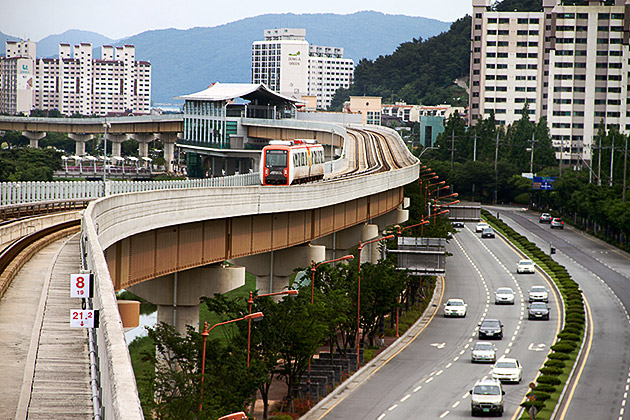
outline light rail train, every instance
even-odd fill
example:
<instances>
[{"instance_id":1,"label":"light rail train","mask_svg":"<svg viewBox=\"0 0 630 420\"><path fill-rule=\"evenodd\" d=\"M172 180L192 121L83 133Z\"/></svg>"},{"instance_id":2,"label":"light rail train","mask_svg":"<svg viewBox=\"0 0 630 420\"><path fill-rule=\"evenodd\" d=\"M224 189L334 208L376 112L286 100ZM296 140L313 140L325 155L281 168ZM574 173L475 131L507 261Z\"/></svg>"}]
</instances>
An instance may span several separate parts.
<instances>
[{"instance_id":1,"label":"light rail train","mask_svg":"<svg viewBox=\"0 0 630 420\"><path fill-rule=\"evenodd\" d=\"M268 145L263 148L260 161L260 173L262 185L289 185L307 182L322 179L324 176L324 167L325 159L323 146L317 143L313 140L297 140L272 140Z\"/></svg>"}]
</instances>

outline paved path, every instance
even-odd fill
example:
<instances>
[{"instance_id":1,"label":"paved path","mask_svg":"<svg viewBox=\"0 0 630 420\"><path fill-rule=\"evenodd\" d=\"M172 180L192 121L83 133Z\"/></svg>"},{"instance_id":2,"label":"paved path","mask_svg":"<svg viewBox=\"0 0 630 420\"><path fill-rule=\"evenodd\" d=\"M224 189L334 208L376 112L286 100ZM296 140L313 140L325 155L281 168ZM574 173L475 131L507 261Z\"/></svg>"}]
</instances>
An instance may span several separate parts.
<instances>
[{"instance_id":1,"label":"paved path","mask_svg":"<svg viewBox=\"0 0 630 420\"><path fill-rule=\"evenodd\" d=\"M69 297L69 275L80 270L79 236L75 235L55 242L38 252L20 271L0 303L0 371L2 375L0 382L0 419L91 419L93 415L91 400L87 331L82 329L71 329L69 325L70 309L80 307L80 301Z\"/></svg>"}]
</instances>

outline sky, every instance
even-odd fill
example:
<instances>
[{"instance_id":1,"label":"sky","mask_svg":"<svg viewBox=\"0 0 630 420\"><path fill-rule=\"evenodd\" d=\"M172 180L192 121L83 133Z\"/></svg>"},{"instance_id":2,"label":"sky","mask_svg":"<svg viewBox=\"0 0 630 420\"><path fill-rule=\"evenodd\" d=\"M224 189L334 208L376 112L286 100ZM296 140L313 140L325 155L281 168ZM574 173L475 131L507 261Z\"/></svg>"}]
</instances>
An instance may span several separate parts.
<instances>
[{"instance_id":1,"label":"sky","mask_svg":"<svg viewBox=\"0 0 630 420\"><path fill-rule=\"evenodd\" d=\"M95 32L115 40L153 29L208 27L218 26L245 18L271 13L324 13L347 14L367 10L372 10L390 14L425 17L451 22L472 12L472 0L412 0L387 1L379 0L321 0L311 1L281 0L267 1L255 0L109 0L105 1L81 0L0 0L0 32L23 39L38 41L49 35L60 34L71 29L77 29Z\"/></svg>"}]
</instances>

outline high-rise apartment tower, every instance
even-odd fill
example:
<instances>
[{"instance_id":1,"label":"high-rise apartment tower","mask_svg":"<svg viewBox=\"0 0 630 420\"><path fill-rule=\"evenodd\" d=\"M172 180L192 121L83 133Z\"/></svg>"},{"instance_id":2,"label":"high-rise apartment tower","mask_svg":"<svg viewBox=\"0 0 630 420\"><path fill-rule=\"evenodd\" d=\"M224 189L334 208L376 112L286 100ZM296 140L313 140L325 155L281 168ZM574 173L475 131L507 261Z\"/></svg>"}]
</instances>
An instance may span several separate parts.
<instances>
[{"instance_id":1,"label":"high-rise apartment tower","mask_svg":"<svg viewBox=\"0 0 630 420\"><path fill-rule=\"evenodd\" d=\"M265 41L255 41L252 46L252 83L263 83L273 90L283 95L299 99L303 95L309 95L316 96L317 108L326 109L330 104L335 92L339 87L348 88L352 82L354 67L353 59L343 58L343 48L314 46L309 44L305 39L306 29L280 28L265 30Z\"/></svg>"},{"instance_id":2,"label":"high-rise apartment tower","mask_svg":"<svg viewBox=\"0 0 630 420\"><path fill-rule=\"evenodd\" d=\"M536 12L499 12L491 9L491 0L473 0L473 13L471 33L470 96L470 120L473 127L481 117L487 118L493 111L498 122L509 124L519 119L526 103L531 119L537 121L544 116L547 120L557 158L569 163L577 164L581 161L590 161L600 125L615 126L622 132L630 133L629 80L630 0L598 1L586 1L581 5L564 5L558 0L542 0L543 10Z\"/></svg>"}]
</instances>

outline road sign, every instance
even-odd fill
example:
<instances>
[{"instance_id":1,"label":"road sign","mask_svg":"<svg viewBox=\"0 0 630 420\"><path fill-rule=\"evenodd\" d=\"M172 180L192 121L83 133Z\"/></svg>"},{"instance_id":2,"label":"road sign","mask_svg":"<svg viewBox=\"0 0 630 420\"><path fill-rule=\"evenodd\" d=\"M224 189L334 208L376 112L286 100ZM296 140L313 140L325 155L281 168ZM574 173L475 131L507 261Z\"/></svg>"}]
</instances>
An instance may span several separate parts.
<instances>
[{"instance_id":1,"label":"road sign","mask_svg":"<svg viewBox=\"0 0 630 420\"><path fill-rule=\"evenodd\" d=\"M70 326L74 328L98 328L98 310L88 309L70 309Z\"/></svg>"},{"instance_id":2,"label":"road sign","mask_svg":"<svg viewBox=\"0 0 630 420\"><path fill-rule=\"evenodd\" d=\"M77 298L92 298L92 273L81 273L79 274L71 274L71 292L70 296Z\"/></svg>"},{"instance_id":3,"label":"road sign","mask_svg":"<svg viewBox=\"0 0 630 420\"><path fill-rule=\"evenodd\" d=\"M553 182L555 181L555 177L538 177L534 176L533 179L532 189L535 190L553 190Z\"/></svg>"}]
</instances>

